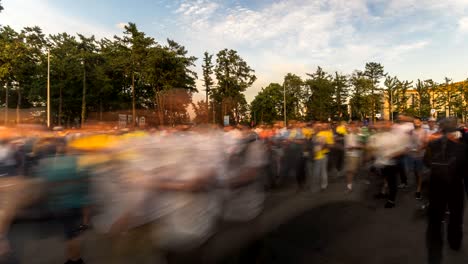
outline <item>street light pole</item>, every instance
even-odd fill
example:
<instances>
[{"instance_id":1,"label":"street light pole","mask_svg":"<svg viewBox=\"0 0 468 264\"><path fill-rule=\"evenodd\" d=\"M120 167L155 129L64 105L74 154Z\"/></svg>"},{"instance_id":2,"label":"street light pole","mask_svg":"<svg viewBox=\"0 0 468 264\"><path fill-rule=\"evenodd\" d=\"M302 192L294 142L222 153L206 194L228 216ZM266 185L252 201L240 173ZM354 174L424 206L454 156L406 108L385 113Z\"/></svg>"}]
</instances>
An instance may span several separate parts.
<instances>
[{"instance_id":1,"label":"street light pole","mask_svg":"<svg viewBox=\"0 0 468 264\"><path fill-rule=\"evenodd\" d=\"M285 88L285 84L283 81L283 99L284 115L284 125L286 128L287 124L287 120L286 113L287 115L286 104L286 97Z\"/></svg>"},{"instance_id":2,"label":"street light pole","mask_svg":"<svg viewBox=\"0 0 468 264\"><path fill-rule=\"evenodd\" d=\"M50 128L50 49L48 49L48 58L47 75L47 127Z\"/></svg>"},{"instance_id":3,"label":"street light pole","mask_svg":"<svg viewBox=\"0 0 468 264\"><path fill-rule=\"evenodd\" d=\"M81 122L81 128L85 127L84 126L86 110L86 74L85 61L83 58L82 62L83 68L83 92L82 105Z\"/></svg>"}]
</instances>

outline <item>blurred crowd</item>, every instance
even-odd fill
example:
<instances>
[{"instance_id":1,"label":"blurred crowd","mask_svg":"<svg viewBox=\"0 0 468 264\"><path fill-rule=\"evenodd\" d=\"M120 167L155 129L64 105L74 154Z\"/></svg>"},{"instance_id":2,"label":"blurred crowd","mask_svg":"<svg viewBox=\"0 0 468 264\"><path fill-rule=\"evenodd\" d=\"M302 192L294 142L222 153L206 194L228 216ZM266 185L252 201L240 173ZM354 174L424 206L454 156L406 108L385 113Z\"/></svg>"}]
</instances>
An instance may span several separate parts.
<instances>
[{"instance_id":1,"label":"blurred crowd","mask_svg":"<svg viewBox=\"0 0 468 264\"><path fill-rule=\"evenodd\" d=\"M376 198L386 198L385 208L393 208L396 203L397 190L408 188L409 175L415 175L415 199L422 200L426 193L423 183L427 173L436 163L437 150L431 150L431 143L446 138L463 145L466 132L464 128L449 122L438 124L432 119L424 122L417 118L401 116L397 122L380 121L371 125L358 122L327 123L323 122L292 122L286 127L281 123L253 128L242 126L219 128L205 125L158 129L142 131L98 130L58 131L54 132L31 129L0 129L0 260L15 252L8 242L8 232L14 220L20 218L55 218L63 225L67 263L83 263L80 250L81 234L90 229L99 235L105 250L102 263L153 263L160 256L158 252L177 252L197 248L215 233L222 222L248 222L256 218L263 211L266 194L277 189L294 188L299 192L318 192L327 190L329 179L343 179L343 194L353 192L355 180L380 184ZM427 195L425 205L435 204ZM441 206L445 212L447 202Z\"/></svg>"}]
</instances>

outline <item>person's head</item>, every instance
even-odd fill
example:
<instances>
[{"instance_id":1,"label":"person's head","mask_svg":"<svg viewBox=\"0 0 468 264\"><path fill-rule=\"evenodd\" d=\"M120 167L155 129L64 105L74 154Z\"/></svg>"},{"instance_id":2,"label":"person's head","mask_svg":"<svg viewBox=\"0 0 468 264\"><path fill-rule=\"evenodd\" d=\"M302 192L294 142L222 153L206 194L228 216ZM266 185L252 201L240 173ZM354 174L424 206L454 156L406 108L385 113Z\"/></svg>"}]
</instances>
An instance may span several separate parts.
<instances>
[{"instance_id":1,"label":"person's head","mask_svg":"<svg viewBox=\"0 0 468 264\"><path fill-rule=\"evenodd\" d=\"M442 133L446 134L454 132L456 132L458 128L457 123L457 119L455 118L444 118L439 122L439 126Z\"/></svg>"},{"instance_id":2,"label":"person's head","mask_svg":"<svg viewBox=\"0 0 468 264\"><path fill-rule=\"evenodd\" d=\"M422 127L422 122L420 118L415 118L413 121L414 126L417 130L418 129Z\"/></svg>"},{"instance_id":3,"label":"person's head","mask_svg":"<svg viewBox=\"0 0 468 264\"><path fill-rule=\"evenodd\" d=\"M354 121L351 122L347 125L348 129L348 130L350 133L354 133L358 132L358 127L356 122Z\"/></svg>"}]
</instances>

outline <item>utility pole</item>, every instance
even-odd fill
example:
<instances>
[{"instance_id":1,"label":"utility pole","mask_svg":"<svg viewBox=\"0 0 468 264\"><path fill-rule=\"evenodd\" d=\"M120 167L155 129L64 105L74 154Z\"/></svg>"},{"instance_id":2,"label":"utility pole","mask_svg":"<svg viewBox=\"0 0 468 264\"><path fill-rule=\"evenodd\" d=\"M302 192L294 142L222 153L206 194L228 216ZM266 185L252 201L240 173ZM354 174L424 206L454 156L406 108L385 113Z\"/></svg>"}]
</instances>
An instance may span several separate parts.
<instances>
[{"instance_id":1,"label":"utility pole","mask_svg":"<svg viewBox=\"0 0 468 264\"><path fill-rule=\"evenodd\" d=\"M50 49L48 49L48 59L47 76L47 127L50 128Z\"/></svg>"},{"instance_id":2,"label":"utility pole","mask_svg":"<svg viewBox=\"0 0 468 264\"><path fill-rule=\"evenodd\" d=\"M83 90L82 105L81 122L81 128L83 128L84 127L86 111L86 70L85 61L83 58L82 62L83 68Z\"/></svg>"},{"instance_id":3,"label":"utility pole","mask_svg":"<svg viewBox=\"0 0 468 264\"><path fill-rule=\"evenodd\" d=\"M285 82L283 82L283 99L284 107L283 105L284 109L284 125L286 128L287 124L287 117L286 102L286 95L285 86Z\"/></svg>"},{"instance_id":4,"label":"utility pole","mask_svg":"<svg viewBox=\"0 0 468 264\"><path fill-rule=\"evenodd\" d=\"M132 69L132 123L131 127L134 128L135 126L135 118L136 113L135 104L135 89L134 72Z\"/></svg>"},{"instance_id":5,"label":"utility pole","mask_svg":"<svg viewBox=\"0 0 468 264\"><path fill-rule=\"evenodd\" d=\"M8 82L5 87L6 87L5 108L5 127L8 123L8 96L9 98L8 93Z\"/></svg>"},{"instance_id":6,"label":"utility pole","mask_svg":"<svg viewBox=\"0 0 468 264\"><path fill-rule=\"evenodd\" d=\"M213 112L212 110L213 118L213 124L215 124L216 123L215 118L215 104L213 100L212 104L212 108Z\"/></svg>"},{"instance_id":7,"label":"utility pole","mask_svg":"<svg viewBox=\"0 0 468 264\"><path fill-rule=\"evenodd\" d=\"M389 107L390 117L391 122L393 123L394 119L393 121L393 100L392 95L393 93L390 89L389 93L390 101Z\"/></svg>"}]
</instances>

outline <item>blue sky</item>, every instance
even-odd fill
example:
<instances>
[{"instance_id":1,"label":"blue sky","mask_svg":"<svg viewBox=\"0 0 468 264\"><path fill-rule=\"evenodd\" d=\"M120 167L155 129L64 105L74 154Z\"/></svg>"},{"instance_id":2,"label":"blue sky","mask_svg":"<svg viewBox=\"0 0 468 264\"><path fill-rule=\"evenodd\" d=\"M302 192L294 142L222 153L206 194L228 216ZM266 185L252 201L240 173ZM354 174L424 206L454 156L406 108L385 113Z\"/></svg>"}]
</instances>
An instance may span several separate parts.
<instances>
[{"instance_id":1,"label":"blue sky","mask_svg":"<svg viewBox=\"0 0 468 264\"><path fill-rule=\"evenodd\" d=\"M187 47L191 55L201 58L205 50L214 53L223 48L237 49L240 54L256 71L258 80L252 88L245 93L250 101L258 90L271 82L280 82L286 73L292 72L302 76L320 66L331 72L351 73L354 69L362 69L367 61L381 62L389 74L397 76L401 79L411 80L432 78L441 83L446 75L456 81L468 78L468 0L284 0L280 1L256 0L132 0L99 1L87 0L3 0L4 12L0 13L0 24L7 24L19 29L24 26L40 25L47 34L60 32L94 34L99 37L109 37L121 34L121 25L130 21L135 22L140 29L161 42L168 38L173 39ZM197 71L201 71L201 60L198 60Z\"/></svg>"}]
</instances>

